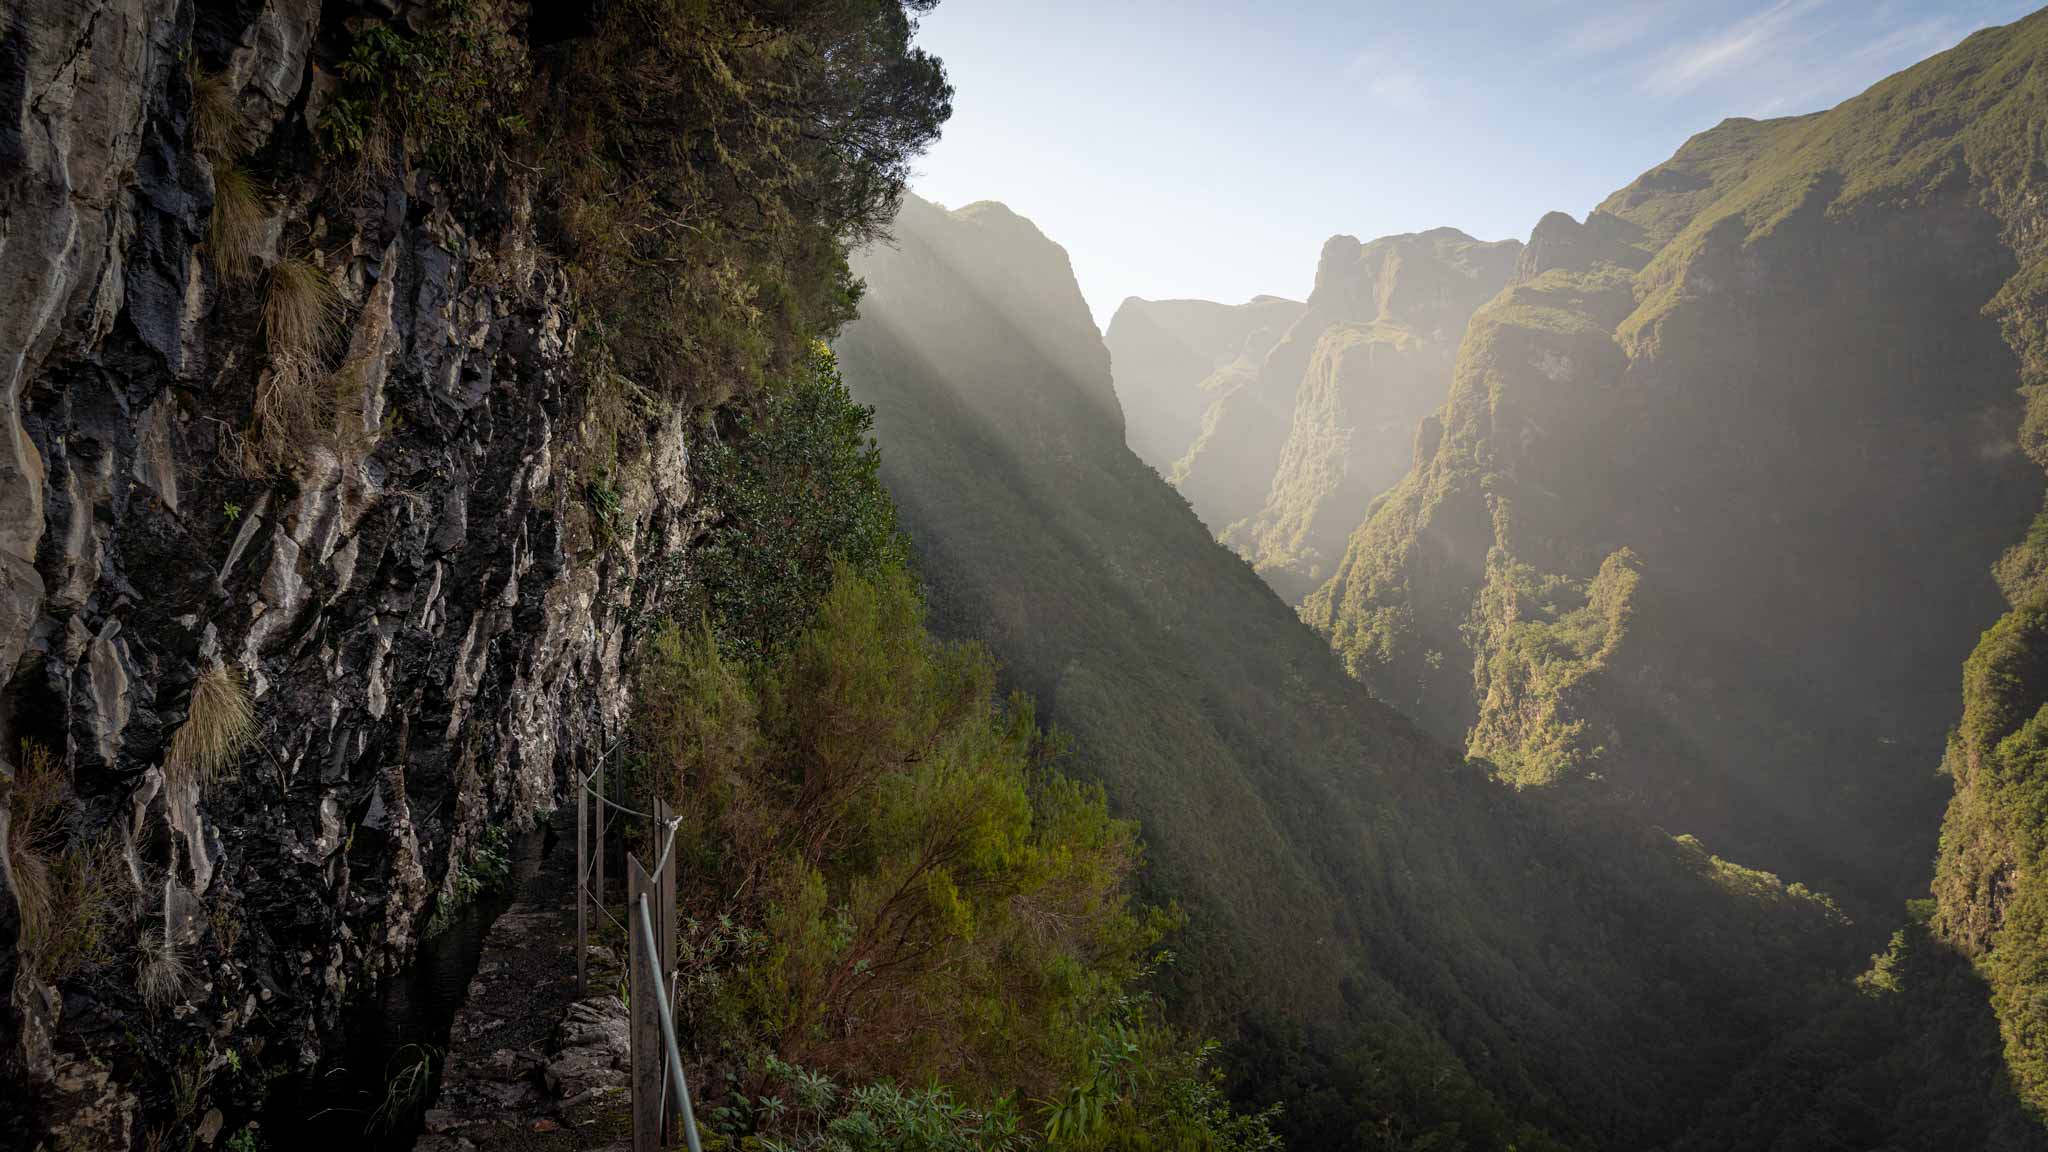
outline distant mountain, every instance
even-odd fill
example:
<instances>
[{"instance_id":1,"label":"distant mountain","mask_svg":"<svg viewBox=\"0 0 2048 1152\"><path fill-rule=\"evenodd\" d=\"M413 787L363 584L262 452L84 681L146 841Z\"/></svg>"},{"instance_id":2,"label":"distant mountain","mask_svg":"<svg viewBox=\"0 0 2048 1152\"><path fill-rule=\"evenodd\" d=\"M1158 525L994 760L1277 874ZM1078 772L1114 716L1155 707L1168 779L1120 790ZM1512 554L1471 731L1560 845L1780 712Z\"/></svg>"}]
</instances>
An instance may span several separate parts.
<instances>
[{"instance_id":1,"label":"distant mountain","mask_svg":"<svg viewBox=\"0 0 2048 1152\"><path fill-rule=\"evenodd\" d=\"M2048 238L2040 125L2048 119L2048 14L1971 38L1824 114L1770 121L1730 120L1699 136L1579 221L1553 214L1538 224L1511 287L1472 319L1440 430L1432 427L1415 466L1352 541L1336 575L1307 601L1306 615L1374 692L1526 789L1594 788L1744 859L1830 888L1880 922L1925 887L1928 862L1940 851L1936 931L1977 958L1993 982L2015 1082L2037 1107L2048 1101L2048 901L2038 882L2047 841L2048 705L2048 528L2037 518L2048 439Z\"/></svg>"},{"instance_id":2,"label":"distant mountain","mask_svg":"<svg viewBox=\"0 0 2048 1152\"><path fill-rule=\"evenodd\" d=\"M1272 296L1260 296L1243 305L1225 305L1206 301L1125 299L1113 317L1104 338L1112 358L1114 383L1125 413L1129 448L1166 477L1202 433L1203 417L1235 380L1255 374L1266 354L1303 312L1304 304Z\"/></svg>"},{"instance_id":3,"label":"distant mountain","mask_svg":"<svg viewBox=\"0 0 2048 1152\"><path fill-rule=\"evenodd\" d=\"M1324 246L1307 312L1266 360L1266 376L1280 392L1294 379L1291 423L1260 509L1220 534L1225 543L1244 554L1283 597L1295 603L1331 575L1352 531L1365 519L1372 500L1399 480L1412 465L1418 427L1446 400L1457 350L1471 314L1507 284L1523 246L1517 241L1482 243L1453 228L1387 237L1362 245L1349 236L1335 237Z\"/></svg>"},{"instance_id":4,"label":"distant mountain","mask_svg":"<svg viewBox=\"0 0 2048 1152\"><path fill-rule=\"evenodd\" d=\"M1146 890L1185 908L1190 922L1168 975L1183 1019L1238 1040L1247 1097L1289 1101L1297 1148L1346 1144L1362 1126L1478 1147L1542 1147L1530 1124L1596 1147L1638 1148L1670 1139L1703 1114L1743 1071L1811 1016L1810 987L1845 985L1866 951L1818 898L1617 815L1594 797L1572 814L1525 803L1366 695L1287 606L1212 537L1173 488L1128 449L1109 395L1109 362L1058 247L999 204L948 210L911 200L896 223L894 244L862 253L863 312L837 342L845 377L860 400L875 406L883 472L917 552L937 632L985 641L1072 742L1074 767L1103 781L1115 806L1141 821L1150 863ZM1961 1110L1956 1124L1982 1124L1980 1111Z\"/></svg>"},{"instance_id":5,"label":"distant mountain","mask_svg":"<svg viewBox=\"0 0 2048 1152\"><path fill-rule=\"evenodd\" d=\"M1522 246L1516 240L1485 244L1449 227L1361 242L1350 236L1332 237L1320 256L1314 290L1305 306L1264 296L1237 307L1198 301L1124 301L1108 329L1116 386L1130 424L1131 448L1173 481L1216 534L1247 557L1284 598L1296 602L1326 578L1375 497L1398 481L1411 465L1416 428L1447 396L1455 354L1470 314L1507 284Z\"/></svg>"}]
</instances>

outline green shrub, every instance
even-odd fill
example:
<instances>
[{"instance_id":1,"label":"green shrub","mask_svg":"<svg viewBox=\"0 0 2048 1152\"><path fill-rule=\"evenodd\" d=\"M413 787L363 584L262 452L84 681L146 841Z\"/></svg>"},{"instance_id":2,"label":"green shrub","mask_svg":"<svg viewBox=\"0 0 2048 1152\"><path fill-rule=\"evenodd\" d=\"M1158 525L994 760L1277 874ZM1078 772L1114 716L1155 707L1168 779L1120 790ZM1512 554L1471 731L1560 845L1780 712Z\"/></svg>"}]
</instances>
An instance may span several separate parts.
<instances>
[{"instance_id":1,"label":"green shrub","mask_svg":"<svg viewBox=\"0 0 2048 1152\"><path fill-rule=\"evenodd\" d=\"M783 1058L844 1069L862 1079L944 1077L962 1088L1049 1090L1079 1030L1132 976L1164 920L1129 906L1122 883L1139 858L1134 827L1109 816L1101 790L1062 777L1045 761L1049 748L1023 699L998 702L993 664L980 648L940 643L924 632L921 601L909 574L895 562L866 579L842 563L810 627L769 659L747 662L725 656L709 629L667 631L651 645L640 672L633 747L683 820L677 850L704 906L720 906L735 890L748 894L735 918L762 926L774 948L734 985L764 1041Z\"/></svg>"},{"instance_id":2,"label":"green shrub","mask_svg":"<svg viewBox=\"0 0 2048 1152\"><path fill-rule=\"evenodd\" d=\"M1009 1148L1026 1128L1007 1100L1076 1100L1042 1109L1042 1120L1071 1147L1275 1148L1266 1117L1241 1117L1224 1102L1205 1050L1146 1020L1150 949L1179 922L1178 913L1134 906L1127 885L1141 858L1134 824L1111 817L1102 788L1066 777L1054 764L1061 742L1039 731L1028 699L998 697L994 664L979 646L942 643L925 632L922 600L907 570L893 558L866 576L842 561L807 628L749 660L730 655L707 624L690 633L669 626L647 646L639 670L632 737L635 759L676 806L682 907L722 909L715 924L685 923L680 984L684 1014L754 1067L720 1121L733 1134L765 1136L783 1148ZM805 1068L867 1086L848 1092ZM1169 1145L1141 1143L1152 1132L1176 1133Z\"/></svg>"},{"instance_id":3,"label":"green shrub","mask_svg":"<svg viewBox=\"0 0 2048 1152\"><path fill-rule=\"evenodd\" d=\"M950 111L951 91L939 62L911 44L916 19L934 0L804 0L771 6L623 0L604 7L594 34L563 48L544 70L534 141L556 216L553 223L591 326L601 327L621 372L661 398L712 405L787 372L804 357L807 344L850 318L857 289L845 265L846 244L875 235L893 213L913 156L933 141Z\"/></svg>"},{"instance_id":4,"label":"green shrub","mask_svg":"<svg viewBox=\"0 0 2048 1152\"><path fill-rule=\"evenodd\" d=\"M688 616L706 612L725 649L741 656L759 655L777 639L797 635L831 585L835 557L865 575L907 558L908 549L896 526L894 507L878 476L879 452L870 436L873 410L854 403L840 377L832 352L815 345L798 371L734 414L730 427L701 446L693 462L693 480L703 502L717 513L716 525L692 556L679 606Z\"/></svg>"},{"instance_id":5,"label":"green shrub","mask_svg":"<svg viewBox=\"0 0 2048 1152\"><path fill-rule=\"evenodd\" d=\"M511 870L508 836L502 826L490 825L485 828L465 859L453 861L434 913L425 932L429 936L437 935L448 927L454 913L484 895L502 891L510 880Z\"/></svg>"},{"instance_id":6,"label":"green shrub","mask_svg":"<svg viewBox=\"0 0 2048 1152\"><path fill-rule=\"evenodd\" d=\"M524 107L532 69L521 30L528 6L515 0L434 0L402 27L376 20L359 20L339 70L343 89L322 114L319 136L322 149L333 159L354 159L369 167L382 167L394 158L377 153L398 145L407 156L417 155L450 184L478 194L504 175L500 161L523 142L527 128Z\"/></svg>"}]
</instances>

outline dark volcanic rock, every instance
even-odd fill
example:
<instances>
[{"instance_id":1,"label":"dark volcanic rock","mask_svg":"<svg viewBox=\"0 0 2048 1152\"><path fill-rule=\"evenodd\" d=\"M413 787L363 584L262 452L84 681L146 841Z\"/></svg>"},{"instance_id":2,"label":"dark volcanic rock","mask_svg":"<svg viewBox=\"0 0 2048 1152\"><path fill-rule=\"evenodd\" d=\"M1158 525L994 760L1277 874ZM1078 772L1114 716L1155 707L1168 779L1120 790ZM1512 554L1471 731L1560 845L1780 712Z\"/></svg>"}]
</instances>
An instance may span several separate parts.
<instances>
[{"instance_id":1,"label":"dark volcanic rock","mask_svg":"<svg viewBox=\"0 0 2048 1152\"><path fill-rule=\"evenodd\" d=\"M161 1113L170 1070L204 1065L223 1103L255 1090L264 1071L304 1068L319 1060L352 990L406 962L434 903L451 899L461 864L488 825L524 826L554 807L561 752L618 724L626 617L653 559L669 557L689 502L682 418L658 430L645 466L618 478L624 527L609 548L595 546L579 486L564 467L581 413L564 277L533 248L524 188L507 187L487 210L457 203L422 171L337 182L313 160L314 59L340 42L349 5L94 0L14 7L0 56L0 217L0 380L0 758L32 739L55 753L74 779L77 828L124 845L113 956L58 992L16 963L11 896L0 911L0 978L13 986L4 1081L32 1089L36 1125L60 1139L128 1145L142 1113ZM258 321L264 278L224 284L204 248L214 175L190 145L190 55L225 81L262 142L278 243L311 259L344 300L346 362L361 375L360 433L345 450L309 445L282 475L249 474L237 452L265 355ZM256 730L236 770L206 788L164 767L199 674L218 661L253 695ZM180 920L189 978L173 1003L145 1013L134 968L137 942L168 931L167 908ZM0 760L0 799L13 768Z\"/></svg>"}]
</instances>

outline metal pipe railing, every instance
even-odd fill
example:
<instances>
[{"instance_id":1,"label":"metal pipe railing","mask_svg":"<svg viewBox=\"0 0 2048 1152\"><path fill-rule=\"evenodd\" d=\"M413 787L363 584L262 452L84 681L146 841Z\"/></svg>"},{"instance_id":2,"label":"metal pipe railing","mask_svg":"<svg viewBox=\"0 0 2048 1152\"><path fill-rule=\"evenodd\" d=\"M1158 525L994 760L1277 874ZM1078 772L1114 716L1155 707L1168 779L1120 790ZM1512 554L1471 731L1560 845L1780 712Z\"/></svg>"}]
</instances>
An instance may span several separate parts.
<instances>
[{"instance_id":1,"label":"metal pipe railing","mask_svg":"<svg viewBox=\"0 0 2048 1152\"><path fill-rule=\"evenodd\" d=\"M674 1025L660 968L652 930L652 920L644 890L637 906L643 955L647 958L666 1052L667 1072L673 1076L677 1087L682 1123L689 1152L701 1152L689 1091L684 1077Z\"/></svg>"}]
</instances>

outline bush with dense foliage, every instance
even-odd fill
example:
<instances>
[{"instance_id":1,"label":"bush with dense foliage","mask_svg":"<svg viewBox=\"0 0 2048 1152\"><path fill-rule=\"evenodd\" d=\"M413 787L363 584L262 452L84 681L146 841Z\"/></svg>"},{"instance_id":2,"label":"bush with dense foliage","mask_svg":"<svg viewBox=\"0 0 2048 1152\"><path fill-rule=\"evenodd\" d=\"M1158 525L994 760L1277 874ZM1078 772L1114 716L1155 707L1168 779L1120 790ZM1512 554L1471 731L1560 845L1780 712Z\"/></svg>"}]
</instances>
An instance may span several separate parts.
<instances>
[{"instance_id":1,"label":"bush with dense foliage","mask_svg":"<svg viewBox=\"0 0 2048 1152\"><path fill-rule=\"evenodd\" d=\"M853 402L839 376L832 352L819 344L793 374L767 387L754 403L736 405L724 425L692 459L692 477L702 503L716 514L716 521L690 557L676 609L688 615L705 612L726 651L757 655L776 639L796 635L831 585L835 557L866 573L909 552L896 526L894 507L878 479L879 453L869 435L874 412Z\"/></svg>"},{"instance_id":2,"label":"bush with dense foliage","mask_svg":"<svg viewBox=\"0 0 2048 1152\"><path fill-rule=\"evenodd\" d=\"M434 174L484 218L502 209L506 187L532 189L542 240L567 269L577 305L578 363L587 403L585 438L598 474L634 457L645 417L672 404L708 409L785 376L852 314L859 287L847 270L847 246L879 235L896 208L912 158L932 142L950 113L951 90L940 61L913 44L917 18L936 0L802 0L774 4L621 0L576 13L514 0L438 0L400 22L357 16L339 72L342 84L321 115L318 140L329 161L361 176L417 165Z\"/></svg>"},{"instance_id":3,"label":"bush with dense foliage","mask_svg":"<svg viewBox=\"0 0 2048 1152\"><path fill-rule=\"evenodd\" d=\"M677 810L684 912L720 909L717 920L687 922L682 985L700 1040L725 1045L757 1073L740 1091L780 1101L769 1083L783 1061L859 1082L944 1085L960 1098L958 1123L982 1127L1014 1101L1042 1101L1043 1124L1062 1147L1265 1147L1263 1121L1235 1114L1203 1071L1204 1056L1167 1028L1145 1025L1135 989L1174 914L1132 904L1126 881L1141 859L1134 824L1110 816L1102 788L1066 777L1054 764L1059 744L1038 729L1029 700L997 693L995 664L979 645L941 642L925 632L922 600L905 566L891 558L867 576L842 562L809 627L753 660L728 656L709 627L664 629L650 642L640 673L633 749ZM838 1138L870 1122L812 1108L813 1136ZM746 1126L773 1133L788 1118L778 1103L740 1112ZM927 1095L913 1109L928 1119L955 1105ZM1132 1142L1145 1131L1185 1132L1163 1146Z\"/></svg>"},{"instance_id":4,"label":"bush with dense foliage","mask_svg":"<svg viewBox=\"0 0 2048 1152\"><path fill-rule=\"evenodd\" d=\"M934 1075L979 1079L978 1087L1034 1084L1104 999L1134 972L1159 930L1121 896L1121 879L1136 863L1135 829L1109 816L1100 793L1053 773L1028 703L997 697L993 664L979 648L939 643L924 633L917 590L900 564L865 579L843 565L812 626L770 661L744 664L726 657L708 631L670 628L654 639L642 669L636 747L650 761L682 820L677 848L694 908L724 907L765 928L771 947L719 1009L737 1012L786 1059L918 1080Z\"/></svg>"},{"instance_id":5,"label":"bush with dense foliage","mask_svg":"<svg viewBox=\"0 0 2048 1152\"><path fill-rule=\"evenodd\" d=\"M560 48L546 71L533 145L559 209L557 234L612 368L660 395L713 401L797 363L811 338L850 318L856 290L845 263L846 244L876 235L893 214L913 157L929 145L950 113L951 90L939 61L912 44L916 17L936 0L805 0L774 5L625 0L604 6L593 34Z\"/></svg>"}]
</instances>

